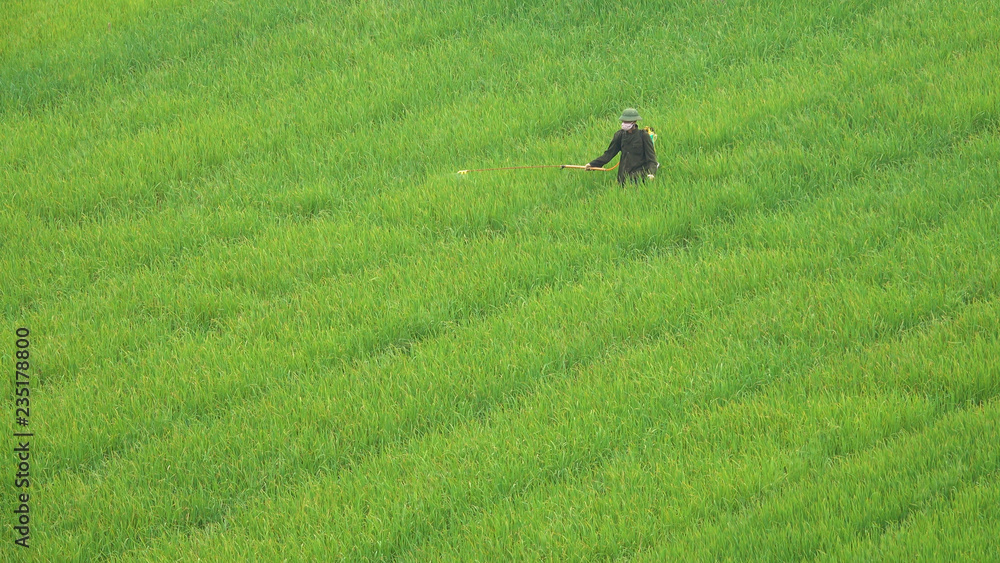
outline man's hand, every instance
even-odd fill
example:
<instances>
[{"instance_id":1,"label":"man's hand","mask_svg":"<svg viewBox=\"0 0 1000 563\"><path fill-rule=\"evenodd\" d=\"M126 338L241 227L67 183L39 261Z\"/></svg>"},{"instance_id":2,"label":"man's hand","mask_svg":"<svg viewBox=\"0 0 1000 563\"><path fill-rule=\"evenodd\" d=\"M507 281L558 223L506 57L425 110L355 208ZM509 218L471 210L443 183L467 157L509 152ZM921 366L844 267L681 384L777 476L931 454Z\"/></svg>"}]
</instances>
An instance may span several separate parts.
<instances>
[{"instance_id":1,"label":"man's hand","mask_svg":"<svg viewBox=\"0 0 1000 563\"><path fill-rule=\"evenodd\" d=\"M588 164L585 164L585 170L593 170L594 168L590 163L586 163Z\"/></svg>"}]
</instances>

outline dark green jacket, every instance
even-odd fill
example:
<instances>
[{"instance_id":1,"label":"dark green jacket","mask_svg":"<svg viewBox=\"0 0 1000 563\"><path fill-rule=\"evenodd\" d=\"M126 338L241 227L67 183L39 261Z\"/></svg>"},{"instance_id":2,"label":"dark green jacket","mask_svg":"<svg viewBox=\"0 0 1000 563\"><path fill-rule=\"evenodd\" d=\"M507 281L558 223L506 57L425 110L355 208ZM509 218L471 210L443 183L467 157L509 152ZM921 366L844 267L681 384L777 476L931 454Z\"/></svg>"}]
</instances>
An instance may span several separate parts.
<instances>
[{"instance_id":1,"label":"dark green jacket","mask_svg":"<svg viewBox=\"0 0 1000 563\"><path fill-rule=\"evenodd\" d=\"M658 165L652 140L645 130L635 127L629 132L620 129L615 133L611 142L604 154L589 163L592 167L602 167L610 161L616 154L621 153L621 157L618 169L618 182L624 183L628 180L634 181L645 180L646 174L655 174Z\"/></svg>"}]
</instances>

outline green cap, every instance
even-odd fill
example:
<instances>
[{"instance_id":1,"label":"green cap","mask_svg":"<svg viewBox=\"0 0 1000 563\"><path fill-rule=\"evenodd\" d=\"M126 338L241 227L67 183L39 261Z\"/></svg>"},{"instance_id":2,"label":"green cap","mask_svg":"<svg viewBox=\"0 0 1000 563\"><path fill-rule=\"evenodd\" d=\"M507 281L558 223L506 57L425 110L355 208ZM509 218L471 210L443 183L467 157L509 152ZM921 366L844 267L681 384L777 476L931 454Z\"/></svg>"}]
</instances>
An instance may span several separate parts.
<instances>
[{"instance_id":1,"label":"green cap","mask_svg":"<svg viewBox=\"0 0 1000 563\"><path fill-rule=\"evenodd\" d=\"M637 110L633 108L628 108L623 111L619 121L626 122L635 122L641 120L641 118Z\"/></svg>"}]
</instances>

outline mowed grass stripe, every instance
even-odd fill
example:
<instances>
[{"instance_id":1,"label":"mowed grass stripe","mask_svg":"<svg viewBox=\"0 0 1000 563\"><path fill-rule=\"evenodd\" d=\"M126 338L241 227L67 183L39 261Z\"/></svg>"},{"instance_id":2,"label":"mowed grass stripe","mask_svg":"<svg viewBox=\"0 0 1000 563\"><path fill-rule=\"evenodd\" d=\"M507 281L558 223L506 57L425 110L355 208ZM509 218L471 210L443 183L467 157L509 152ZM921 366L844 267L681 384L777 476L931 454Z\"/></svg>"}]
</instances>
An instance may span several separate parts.
<instances>
[{"instance_id":1,"label":"mowed grass stripe","mask_svg":"<svg viewBox=\"0 0 1000 563\"><path fill-rule=\"evenodd\" d=\"M438 521L443 528L454 519L461 520L460 515L450 513L461 510L462 501L448 497L445 489L461 496L473 482L483 484L486 490L476 489L469 493L477 497L467 503L489 512L489 494L508 489L496 483L507 483L511 474L520 475L535 486L546 483L546 479L518 465L548 459L529 451L501 461L491 457L506 453L501 443L516 448L549 447L554 441L539 438L545 426L554 424L548 415L558 419L561 415L546 411L536 419L533 413L514 408L496 415L502 422L493 427L494 419L484 428L477 422L461 427L455 436L433 434L417 443L407 445L400 451L392 450L353 469L350 475L339 476L336 484L328 480L321 491L308 493L313 501L303 500L308 510L331 511L315 518L288 517L288 521L325 522L349 519L345 524L353 527L334 533L336 539L325 537L316 543L316 550L331 549L345 557L391 556L400 545L434 530L429 522ZM729 359L737 364L716 377L708 378L679 369L684 375L684 383L702 384L716 400L734 397L761 386L749 380L754 377L773 378L786 368L797 352L785 350L776 358L769 358L759 349L755 354L753 345L739 348L718 340L722 334L736 342L761 342L760 348L769 351L780 350L784 341L797 342L800 364L806 367L818 352L811 343L825 339L824 323L803 322L798 329L813 333L810 339L772 333L803 317L803 311L793 310L785 312L782 318L756 322L767 325L745 324L760 332L740 338L740 331L750 311L779 308L789 292L796 295L809 295L818 288L808 286L795 288L795 279L756 300L738 304L730 326L716 318L701 321L698 326L719 327L708 339L712 345L732 348ZM589 390L603 387L585 375L594 370L601 371L607 377L619 377L623 373L642 373L643 369L623 367L615 361L600 362L601 368L580 366L577 371L583 373L572 377L574 392L590 393L588 400L575 395L566 400L573 408L553 407L547 402L552 388L543 384L549 391L529 395L529 405L539 400L562 415L583 417L598 416L609 425L586 429L575 428L575 436L592 436L602 428L600 445L594 447L609 449L600 453L593 452L590 445L574 442L576 447L559 452L568 467L543 468L537 471L542 475L566 475L582 470L619 447L626 448L629 441L613 431L611 421L619 421L618 429L626 435L632 434L620 428L635 424L620 408L628 410L630 404L617 392L608 397L595 395ZM846 325L856 325L867 320L868 328L860 327L858 333L877 339L893 335L909 326L919 326L920 316L944 314L948 311L932 308L914 312L916 325L889 321L893 329L887 332L878 329L881 323L900 310L899 303L910 303L912 296L898 288L890 292L891 298L878 292L850 291L851 295L867 295L867 299L860 303L840 298L845 294L842 288L827 288L833 295L813 295L807 302L852 303L845 307L854 308L852 319L841 321ZM719 350L698 354L698 344L688 342L690 334L670 338L676 348L682 348L681 357L719 357ZM357 545L337 544L337 539L370 537L372 544ZM645 368L655 365L672 365L662 358L650 360L641 354L634 354L645 361L639 363ZM685 397L694 405L710 403L713 399L695 394ZM252 503L244 524L257 520L253 509L263 510L261 503ZM443 504L440 508L429 499L411 497L427 490L430 497L439 499ZM650 390L635 390L624 395L644 399ZM825 354L837 353L842 345L850 345L853 340L840 344L833 343ZM305 537L316 531L296 529L291 536ZM522 491L531 487L523 482L511 486L511 490ZM291 508L284 502L285 510L292 512L302 506L291 500ZM645 385L661 385L658 378L645 378ZM438 456L428 457L428 452L439 448L447 450ZM527 418L533 423L525 429L516 426ZM485 468L498 467L497 474L484 474ZM935 288L924 286L922 293L933 294ZM238 553L240 540L234 540L234 545L228 545ZM453 482L441 476L457 472ZM275 511L269 500L265 501L268 513ZM729 308L721 308L719 315L725 319ZM719 390L714 385L728 386L728 394ZM588 410L589 400L605 405L603 410L596 403ZM347 505L355 505L358 512L347 512ZM387 473L396 463L402 463L403 467ZM962 299L953 300L951 307L962 305ZM770 362L766 365L754 364L763 358ZM458 469L449 464L452 460L462 464ZM761 300L770 301L770 306L761 307ZM396 498L394 490L410 500ZM421 444L432 441L434 448ZM248 536L262 531L255 528ZM358 494L363 498L354 504ZM650 417L642 417L647 424ZM367 530L366 524L376 528ZM557 379L556 388L562 388Z\"/></svg>"},{"instance_id":2,"label":"mowed grass stripe","mask_svg":"<svg viewBox=\"0 0 1000 563\"><path fill-rule=\"evenodd\" d=\"M684 362L692 362L691 348L673 341L670 361L650 361L651 365L669 366L667 373L651 379L642 368L621 370L626 391L614 386L614 395L632 397L619 404L630 413L608 413L605 429L642 420L649 427L632 443L626 442L618 455L607 457L592 472L566 472L563 480L546 484L526 494L503 497L497 505L474 503L474 518L457 518L438 535L425 536L402 558L420 560L464 560L494 558L609 558L630 556L664 538L672 538L722 513L741 508L798 482L808 482L834 460L861 456L902 432L919 431L939 416L971 402L938 402L929 394L909 394L902 390L841 386L842 374L854 374L859 362L878 366L867 375L876 380L894 373L885 361L913 349L914 342L935 341L940 346L923 348L920 358L947 361L954 365L976 365L996 343L996 300L960 308L955 314L913 330L881 336L867 348L838 359L836 347L811 354L807 343L798 344L799 354L816 362L810 370L787 360L797 354L783 346L784 359L766 358L775 365L768 384L751 393L740 388L732 374L748 371L740 363L754 364L742 348L712 355L724 367L708 379L691 370L685 373ZM999 389L988 385L979 389L974 405L996 396ZM520 443L503 452L508 468L518 464ZM955 345L958 334L979 344L971 349ZM716 392L703 396L688 387L692 381ZM593 418L594 414L578 408L569 416ZM576 445L568 433L554 443ZM670 555L693 558L697 553L676 552ZM756 364L757 372L768 372L768 366ZM609 389L590 380L582 384ZM730 385L728 392L718 392L721 385ZM975 370L982 375L990 371L988 367Z\"/></svg>"},{"instance_id":3,"label":"mowed grass stripe","mask_svg":"<svg viewBox=\"0 0 1000 563\"><path fill-rule=\"evenodd\" d=\"M417 394L416 389L422 389L422 384L413 380L412 371L405 369L405 365L408 361L403 362L392 362L388 366L380 368L378 371L392 376L392 380L399 381L406 381L406 384L414 390L408 391L404 390L400 398L404 400L404 404L399 404L399 399L386 399L376 400L376 405L383 405L380 407L371 406L373 411L369 416L362 413L355 413L350 416L345 416L337 423L331 423L329 427L338 428L356 428L360 431L371 431L373 424L380 425L388 423L392 424L392 417L403 415L405 420L410 417L424 410L415 406L411 409L405 405L411 401L434 402L432 397L441 391L430 386L429 385L419 398L408 398L406 394L411 393ZM660 319L661 316L668 317L672 315L678 315L677 311L669 312L671 303L653 302L648 305L634 306L637 311L644 311L641 318L652 319L650 322L665 322ZM744 263L745 260L753 262L753 260L762 258L762 256L756 255L746 256L742 255L737 258L739 266L731 265L723 270L728 272L720 277L720 273L714 273L704 278L697 285L702 287L701 291L706 291L707 283L710 280L724 279L727 275L732 275L732 271L739 271L750 267ZM344 408L344 405L334 402L322 406L315 409L315 414L307 418L321 420L329 416L331 409L335 409ZM906 326L906 322L918 322L919 318L915 319L911 316L901 325L890 319L894 314L898 315L902 312L906 314L903 307L895 306L894 301L889 303L894 307L887 310L884 317L889 319L890 326ZM307 392L301 389L297 393L289 396L288 399L290 405L300 404L299 400L307 400L297 394L302 392L308 396L315 394L330 393L329 389L319 389ZM486 365L504 365L510 362L506 360L499 359L495 361L487 356L486 358L479 358L467 360L468 365L475 365L477 359L480 361L486 360ZM786 263L791 259L786 253L772 254L770 259L777 263ZM454 370L448 369L448 364L444 364L439 367L437 366L426 370L437 374L447 374ZM324 427L309 429L310 432L314 431L320 434L313 440L306 440L312 443L319 443L323 438ZM387 388L391 389L394 385L385 385L389 382L382 378L378 390L380 394L384 394ZM456 355L460 357L465 355L457 348L453 351L449 351L442 354L443 357L452 357ZM469 350L483 350L483 345L466 344L460 347ZM470 331L478 333L482 332L488 334L495 332L490 330L483 330L482 327L477 326L470 327ZM752 279L760 279L760 272L749 271L740 275L748 276ZM626 287L632 286L645 287L647 288L651 286L651 282L645 281L643 283L635 284L628 283L622 284ZM354 399L347 399L341 398L340 401L356 406L359 400L364 401L362 397ZM454 384L446 377L442 377L444 381L440 381L434 385ZM427 351L426 346L422 346L415 351L419 354L424 353L431 354ZM884 229L893 230L892 225L878 225L876 229ZM179 447L184 443L190 443L190 437L176 442ZM801 264L808 271L806 267L815 267L818 265L814 262ZM571 316L561 322L570 323L578 322ZM232 442L246 443L247 439L244 433L244 438L236 440ZM585 340L589 337L595 337L594 333L579 336ZM676 282L669 283L661 282L665 283L664 288L676 286ZM436 408L444 408L443 414L449 412L447 405L442 405ZM940 302L932 299L926 302L932 306ZM245 421L232 425L238 428L245 426ZM602 310L604 308L584 307L584 310ZM548 361L567 361L557 356ZM838 260L834 257L829 259L831 265L835 264ZM512 335L507 337L502 337L501 340L505 341L510 338L516 340L516 338ZM681 282L680 287L690 287L690 283ZM228 457L235 458L240 458L240 455L234 455L230 452ZM282 411L282 408L275 407L273 412L278 413ZM411 425L415 423L419 424L419 419L412 419ZM445 391L442 397L455 394ZM468 393L457 393L458 396L466 397ZM150 459L149 463L157 463L155 459ZM911 241L902 241L898 244L906 244ZM551 320L541 324L546 325L551 324ZM858 294L864 295L865 291L857 291ZM767 267L776 267L776 264L772 263ZM655 298L657 298L655 290L651 295ZM632 331L641 333L646 331L636 331L633 326ZM281 428L279 424L275 424L275 429ZM368 378L359 376L357 379L366 379ZM611 300L617 302L621 297ZM262 435L261 439L266 440L266 436ZM877 334L881 332L877 330L872 333ZM364 421L359 427L358 421ZM466 361L458 361L459 364L465 363ZM222 469L228 471L232 468L224 468ZM504 396L502 392L496 396ZM218 434L214 430L210 434ZM147 467L146 462L141 465ZM682 268L681 273L687 269ZM665 311L663 307L669 307ZM638 314L636 313L629 313L632 315ZM633 307L626 303L626 306ZM545 358L537 361L541 362ZM428 379L428 384L432 381ZM267 430L263 434L268 434ZM157 448L157 453L161 450ZM426 395L430 392L431 396ZM371 418L376 417L375 421ZM257 417L258 423L261 422ZM252 442L257 440L248 440ZM394 412L399 414L391 414Z\"/></svg>"}]
</instances>

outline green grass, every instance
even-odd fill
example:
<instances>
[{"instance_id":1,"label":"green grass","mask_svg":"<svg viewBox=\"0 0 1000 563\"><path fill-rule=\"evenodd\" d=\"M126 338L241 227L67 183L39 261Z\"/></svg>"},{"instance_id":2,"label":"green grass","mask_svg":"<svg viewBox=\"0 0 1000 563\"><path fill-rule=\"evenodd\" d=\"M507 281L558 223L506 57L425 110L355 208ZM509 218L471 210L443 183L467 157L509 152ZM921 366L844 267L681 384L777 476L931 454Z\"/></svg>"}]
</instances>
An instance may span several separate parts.
<instances>
[{"instance_id":1,"label":"green grass","mask_svg":"<svg viewBox=\"0 0 1000 563\"><path fill-rule=\"evenodd\" d=\"M0 314L11 351L15 326L32 330L32 548L15 550L11 530L0 551L2 560L746 560L997 559L1000 351L1000 188L999 9L988 2L640 2L614 9L599 3L381 2L268 4L244 2L8 3L0 14L0 222ZM586 162L603 152L621 110L632 105L659 131L657 180L622 191L610 175L561 169L455 175L462 168ZM6 506L13 502L14 465L4 472Z\"/></svg>"}]
</instances>

